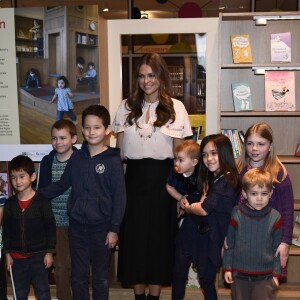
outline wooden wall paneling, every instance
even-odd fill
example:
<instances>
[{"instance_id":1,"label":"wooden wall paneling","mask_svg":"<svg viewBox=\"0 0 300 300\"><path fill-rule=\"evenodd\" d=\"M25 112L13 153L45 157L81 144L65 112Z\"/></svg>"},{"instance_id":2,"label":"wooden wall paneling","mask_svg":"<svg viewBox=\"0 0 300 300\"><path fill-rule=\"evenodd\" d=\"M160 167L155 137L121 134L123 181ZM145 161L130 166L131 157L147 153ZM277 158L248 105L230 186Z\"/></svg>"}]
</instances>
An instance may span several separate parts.
<instances>
[{"instance_id":1,"label":"wooden wall paneling","mask_svg":"<svg viewBox=\"0 0 300 300\"><path fill-rule=\"evenodd\" d=\"M12 2L11 0L1 0L0 3L0 8L9 8L13 7Z\"/></svg>"},{"instance_id":2,"label":"wooden wall paneling","mask_svg":"<svg viewBox=\"0 0 300 300\"><path fill-rule=\"evenodd\" d=\"M47 59L37 58L20 58L19 60L20 72L19 76L20 80L19 84L21 86L25 85L26 77L27 73L31 67L32 68L36 69L39 71L41 78L41 83L44 84L48 84L48 61Z\"/></svg>"}]
</instances>

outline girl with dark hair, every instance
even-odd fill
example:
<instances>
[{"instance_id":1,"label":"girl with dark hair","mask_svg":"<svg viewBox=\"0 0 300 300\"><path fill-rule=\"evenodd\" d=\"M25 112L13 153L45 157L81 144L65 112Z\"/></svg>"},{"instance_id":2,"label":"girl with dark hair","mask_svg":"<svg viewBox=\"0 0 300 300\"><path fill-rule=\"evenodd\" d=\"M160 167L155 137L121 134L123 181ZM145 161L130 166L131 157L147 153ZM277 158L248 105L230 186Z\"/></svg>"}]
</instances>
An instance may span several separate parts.
<instances>
[{"instance_id":1,"label":"girl with dark hair","mask_svg":"<svg viewBox=\"0 0 300 300\"><path fill-rule=\"evenodd\" d=\"M117 134L117 146L121 148L121 157L127 162L126 173L127 205L124 220L121 227L118 276L123 284L133 286L136 299L146 299L145 291L149 285L149 292L147 299L159 299L162 285L170 284L171 280L173 264L174 240L177 229L176 214L176 203L167 192L166 184L169 173L173 165L173 149L186 137L192 134L187 112L182 102L172 98L172 88L168 68L164 60L159 54L151 53L142 56L135 69L133 80L133 94L127 99L122 101L118 109L113 125L113 129Z\"/></svg>"},{"instance_id":2,"label":"girl with dark hair","mask_svg":"<svg viewBox=\"0 0 300 300\"><path fill-rule=\"evenodd\" d=\"M172 300L180 300L184 299L185 289L189 268L192 262L196 268L199 278L199 282L203 292L205 300L217 300L217 295L215 285L215 279L218 268L221 266L221 252L230 219L231 213L237 197L240 191L240 186L239 175L235 163L231 142L227 137L221 134L213 134L205 137L202 141L200 147L199 167L198 182L199 194L180 199L181 208L185 210L186 214L176 239L176 250L175 263L172 287Z\"/></svg>"},{"instance_id":3,"label":"girl with dark hair","mask_svg":"<svg viewBox=\"0 0 300 300\"><path fill-rule=\"evenodd\" d=\"M69 83L66 77L64 76L60 76L57 80L57 88L55 89L55 93L50 103L51 105L57 98L57 116L56 120L58 121L62 119L65 112L67 114L75 125L77 124L77 119L75 114L74 113L74 108L73 104L71 100L74 96L69 87Z\"/></svg>"}]
</instances>

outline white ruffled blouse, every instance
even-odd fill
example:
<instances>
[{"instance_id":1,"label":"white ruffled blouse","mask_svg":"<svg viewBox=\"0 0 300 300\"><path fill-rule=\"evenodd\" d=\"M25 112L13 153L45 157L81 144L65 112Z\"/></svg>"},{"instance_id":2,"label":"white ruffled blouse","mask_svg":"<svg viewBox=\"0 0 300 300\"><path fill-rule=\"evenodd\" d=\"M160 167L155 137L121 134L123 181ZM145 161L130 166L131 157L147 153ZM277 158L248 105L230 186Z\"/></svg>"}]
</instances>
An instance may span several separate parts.
<instances>
[{"instance_id":1,"label":"white ruffled blouse","mask_svg":"<svg viewBox=\"0 0 300 300\"><path fill-rule=\"evenodd\" d=\"M176 99L172 99L176 116L174 122L168 121L163 127L154 127L153 125L157 118L156 113L156 108L159 103L159 101L152 103L144 102L142 110L142 116L138 119L137 124L134 123L131 127L126 121L127 117L130 112L126 107L126 100L123 100L119 106L116 116L112 125L113 130L115 133L124 132L123 145L122 145L124 156L125 158L134 159L151 158L161 160L168 158L173 158L173 138L183 138L192 135L192 132L187 112L182 102ZM146 123L146 116L149 109L149 119Z\"/></svg>"}]
</instances>

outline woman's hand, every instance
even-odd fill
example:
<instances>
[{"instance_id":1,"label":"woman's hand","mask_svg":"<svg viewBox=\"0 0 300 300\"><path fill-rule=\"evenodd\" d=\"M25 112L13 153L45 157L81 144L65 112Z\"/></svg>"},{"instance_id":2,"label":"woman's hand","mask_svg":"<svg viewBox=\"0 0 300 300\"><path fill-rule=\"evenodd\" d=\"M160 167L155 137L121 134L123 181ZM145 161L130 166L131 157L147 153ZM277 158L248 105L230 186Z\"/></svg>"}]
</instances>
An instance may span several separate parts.
<instances>
[{"instance_id":1,"label":"woman's hand","mask_svg":"<svg viewBox=\"0 0 300 300\"><path fill-rule=\"evenodd\" d=\"M276 258L279 254L280 256L281 267L284 268L286 266L289 254L289 245L285 243L281 243L278 247L276 252L275 255Z\"/></svg>"}]
</instances>

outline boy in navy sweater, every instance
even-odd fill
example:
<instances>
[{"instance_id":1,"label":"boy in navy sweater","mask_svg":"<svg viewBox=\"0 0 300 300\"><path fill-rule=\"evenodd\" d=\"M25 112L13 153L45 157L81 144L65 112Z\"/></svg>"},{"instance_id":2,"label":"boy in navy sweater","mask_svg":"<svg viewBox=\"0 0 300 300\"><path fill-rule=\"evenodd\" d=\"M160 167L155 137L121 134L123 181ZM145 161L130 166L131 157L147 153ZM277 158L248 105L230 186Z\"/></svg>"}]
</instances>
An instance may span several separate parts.
<instances>
[{"instance_id":1,"label":"boy in navy sweater","mask_svg":"<svg viewBox=\"0 0 300 300\"><path fill-rule=\"evenodd\" d=\"M227 283L231 284L232 294L233 300L272 300L276 298L275 291L278 285L278 278L281 274L281 266L279 256L275 256L276 250L281 242L282 226L282 221L280 213L269 206L269 200L273 191L271 174L262 170L254 168L246 172L242 179L243 188L242 193L246 202L235 208L233 210L227 237L227 249L225 249L223 260L223 268L225 272L224 278Z\"/></svg>"},{"instance_id":2,"label":"boy in navy sweater","mask_svg":"<svg viewBox=\"0 0 300 300\"><path fill-rule=\"evenodd\" d=\"M14 279L16 296L17 300L23 300L28 298L30 284L32 283L34 289L35 295L38 299L51 300L48 278L49 270L53 262L53 254L55 251L55 236L56 232L54 215L53 214L50 201L38 192L33 189L32 185L36 179L34 164L30 158L25 156L20 155L11 160L8 167L11 182L16 194L10 197L5 204L3 219L3 251L6 255L6 265L8 270L12 269Z\"/></svg>"},{"instance_id":3,"label":"boy in navy sweater","mask_svg":"<svg viewBox=\"0 0 300 300\"><path fill-rule=\"evenodd\" d=\"M109 281L109 267L111 251L117 244L120 225L124 214L126 199L124 172L119 149L106 146L105 139L110 134L110 115L105 107L98 105L91 105L82 112L82 131L85 139L81 149L73 153L60 180L41 190L48 198L56 197L70 187L72 187L67 207L69 218L69 231L71 262L71 281L74 300L90 300L89 287L90 267L92 267L92 286L94 299L108 299Z\"/></svg>"}]
</instances>

